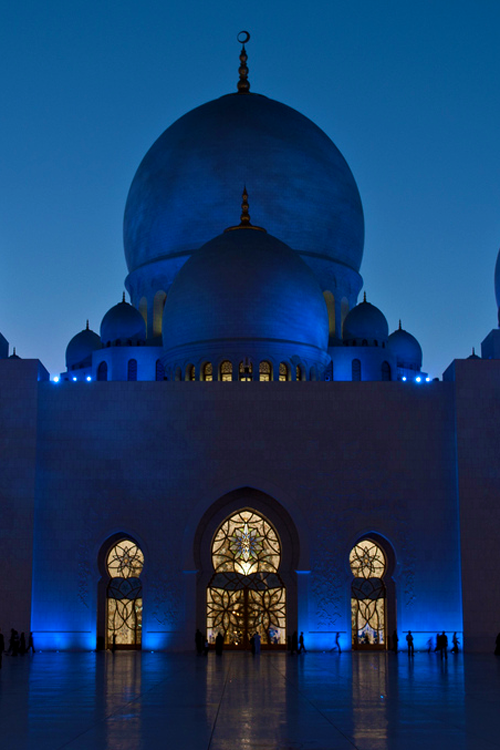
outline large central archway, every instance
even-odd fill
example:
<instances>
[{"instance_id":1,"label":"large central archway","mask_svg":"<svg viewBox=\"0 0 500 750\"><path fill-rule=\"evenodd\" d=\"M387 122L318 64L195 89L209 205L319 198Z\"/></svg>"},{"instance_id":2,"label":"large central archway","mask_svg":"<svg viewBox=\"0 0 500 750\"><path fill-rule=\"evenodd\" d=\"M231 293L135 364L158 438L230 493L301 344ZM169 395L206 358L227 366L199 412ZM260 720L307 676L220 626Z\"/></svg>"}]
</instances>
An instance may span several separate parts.
<instances>
[{"instance_id":1,"label":"large central archway","mask_svg":"<svg viewBox=\"0 0 500 750\"><path fill-rule=\"evenodd\" d=\"M197 572L195 625L206 634L212 644L218 632L223 632L227 648L246 648L250 638L256 631L260 634L263 648L279 649L286 647L287 639L298 627L298 582L297 571L308 565L308 539L299 541L298 526L303 527L303 518L296 524L287 509L272 496L253 487L243 486L220 497L207 508L199 521L193 540L193 555Z\"/></svg>"},{"instance_id":2,"label":"large central archway","mask_svg":"<svg viewBox=\"0 0 500 750\"><path fill-rule=\"evenodd\" d=\"M258 632L263 644L270 646L284 646L286 642L286 588L278 572L281 560L281 545L277 532L264 517L252 509L243 509L226 518L216 531L211 547L213 572L207 591L207 635L209 642L214 642L218 633L223 633L225 645L247 648L251 637Z\"/></svg>"}]
</instances>

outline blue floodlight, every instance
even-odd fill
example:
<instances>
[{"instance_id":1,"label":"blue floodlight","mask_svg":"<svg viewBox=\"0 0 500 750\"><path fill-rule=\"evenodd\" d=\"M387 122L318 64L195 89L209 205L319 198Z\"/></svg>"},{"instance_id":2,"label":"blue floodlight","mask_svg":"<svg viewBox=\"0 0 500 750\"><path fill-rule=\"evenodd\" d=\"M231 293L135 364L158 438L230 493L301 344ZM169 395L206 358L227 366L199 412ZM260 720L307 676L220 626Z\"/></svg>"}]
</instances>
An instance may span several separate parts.
<instances>
[{"instance_id":1,"label":"blue floodlight","mask_svg":"<svg viewBox=\"0 0 500 750\"><path fill-rule=\"evenodd\" d=\"M77 377L73 377L72 379L75 383L77 381Z\"/></svg>"},{"instance_id":2,"label":"blue floodlight","mask_svg":"<svg viewBox=\"0 0 500 750\"><path fill-rule=\"evenodd\" d=\"M415 379L416 382L419 383L420 383L422 379L421 378L420 376L417 376Z\"/></svg>"},{"instance_id":3,"label":"blue floodlight","mask_svg":"<svg viewBox=\"0 0 500 750\"><path fill-rule=\"evenodd\" d=\"M86 378L87 382L90 382L92 379L90 375L89 374Z\"/></svg>"},{"instance_id":4,"label":"blue floodlight","mask_svg":"<svg viewBox=\"0 0 500 750\"><path fill-rule=\"evenodd\" d=\"M53 381L54 383L58 383L60 381L60 377L58 376L54 376Z\"/></svg>"},{"instance_id":5,"label":"blue floodlight","mask_svg":"<svg viewBox=\"0 0 500 750\"><path fill-rule=\"evenodd\" d=\"M431 378L430 377L426 377L426 382L431 382Z\"/></svg>"},{"instance_id":6,"label":"blue floodlight","mask_svg":"<svg viewBox=\"0 0 500 750\"><path fill-rule=\"evenodd\" d=\"M407 379L406 375L405 377L404 375L402 378L402 381L406 381Z\"/></svg>"}]
</instances>

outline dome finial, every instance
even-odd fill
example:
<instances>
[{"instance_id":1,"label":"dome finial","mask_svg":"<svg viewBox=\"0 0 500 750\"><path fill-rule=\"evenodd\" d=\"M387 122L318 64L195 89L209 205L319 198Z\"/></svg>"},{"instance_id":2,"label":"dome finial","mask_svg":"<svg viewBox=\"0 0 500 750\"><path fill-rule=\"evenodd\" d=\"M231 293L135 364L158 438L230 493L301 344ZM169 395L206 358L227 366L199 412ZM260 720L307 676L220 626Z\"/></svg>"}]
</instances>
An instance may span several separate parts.
<instances>
[{"instance_id":1,"label":"dome finial","mask_svg":"<svg viewBox=\"0 0 500 750\"><path fill-rule=\"evenodd\" d=\"M87 318L86 323L86 330L89 330L89 321Z\"/></svg>"},{"instance_id":2,"label":"dome finial","mask_svg":"<svg viewBox=\"0 0 500 750\"><path fill-rule=\"evenodd\" d=\"M366 292L365 290L363 298L363 302L365 302L366 304L367 300L366 296Z\"/></svg>"},{"instance_id":3,"label":"dome finial","mask_svg":"<svg viewBox=\"0 0 500 750\"><path fill-rule=\"evenodd\" d=\"M122 299L122 303L125 303L126 301L125 296L125 292L123 292Z\"/></svg>"},{"instance_id":4,"label":"dome finial","mask_svg":"<svg viewBox=\"0 0 500 750\"><path fill-rule=\"evenodd\" d=\"M239 80L237 86L238 93L243 94L249 93L250 88L250 84L248 80L248 74L249 70L247 64L248 57L246 53L245 45L250 39L250 33L247 31L240 31L237 36L238 41L242 43L242 47L239 58L240 62L239 71Z\"/></svg>"},{"instance_id":5,"label":"dome finial","mask_svg":"<svg viewBox=\"0 0 500 750\"><path fill-rule=\"evenodd\" d=\"M236 226L229 227L224 230L226 232L239 229L249 229L266 232L266 230L261 227L255 226L251 224L250 219L248 197L246 186L244 186L242 196L242 201L241 208L242 210L240 218L240 224Z\"/></svg>"},{"instance_id":6,"label":"dome finial","mask_svg":"<svg viewBox=\"0 0 500 750\"><path fill-rule=\"evenodd\" d=\"M399 330L402 330L402 323L400 318L399 321Z\"/></svg>"}]
</instances>

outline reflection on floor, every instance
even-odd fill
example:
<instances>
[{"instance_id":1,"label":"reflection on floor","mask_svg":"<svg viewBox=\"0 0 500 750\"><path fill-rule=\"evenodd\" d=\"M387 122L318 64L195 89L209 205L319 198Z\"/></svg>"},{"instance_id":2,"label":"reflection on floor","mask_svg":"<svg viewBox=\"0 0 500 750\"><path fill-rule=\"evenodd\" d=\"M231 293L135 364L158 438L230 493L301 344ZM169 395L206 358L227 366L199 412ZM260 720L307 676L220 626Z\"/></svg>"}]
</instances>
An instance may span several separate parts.
<instances>
[{"instance_id":1,"label":"reflection on floor","mask_svg":"<svg viewBox=\"0 0 500 750\"><path fill-rule=\"evenodd\" d=\"M4 657L0 678L0 747L4 750L155 750L162 747L171 750L339 750L358 748L362 750L486 750L500 747L498 725L500 713L500 659L490 655L452 656L443 664L435 654L417 654L411 662L405 654L366 653L311 653L299 657L267 652L256 658L247 653L227 652L222 657L156 653L119 652L115 654L38 653L33 657Z\"/></svg>"}]
</instances>

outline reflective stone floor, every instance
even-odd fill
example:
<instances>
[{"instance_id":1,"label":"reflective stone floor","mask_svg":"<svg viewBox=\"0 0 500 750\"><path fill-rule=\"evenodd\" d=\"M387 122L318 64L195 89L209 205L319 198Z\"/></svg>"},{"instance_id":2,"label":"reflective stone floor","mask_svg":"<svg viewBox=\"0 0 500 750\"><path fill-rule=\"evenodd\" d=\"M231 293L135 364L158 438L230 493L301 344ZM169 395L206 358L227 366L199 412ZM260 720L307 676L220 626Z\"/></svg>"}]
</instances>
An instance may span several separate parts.
<instances>
[{"instance_id":1,"label":"reflective stone floor","mask_svg":"<svg viewBox=\"0 0 500 750\"><path fill-rule=\"evenodd\" d=\"M120 652L116 654L41 653L31 657L4 657L0 678L0 750L105 750L167 749L172 750L361 750L486 750L500 747L500 659L490 655L459 655L442 664L435 654L417 654L411 663L405 654L363 653L359 654L311 653L299 657L278 653L252 658L251 654L226 652L222 657L178 654Z\"/></svg>"}]
</instances>

